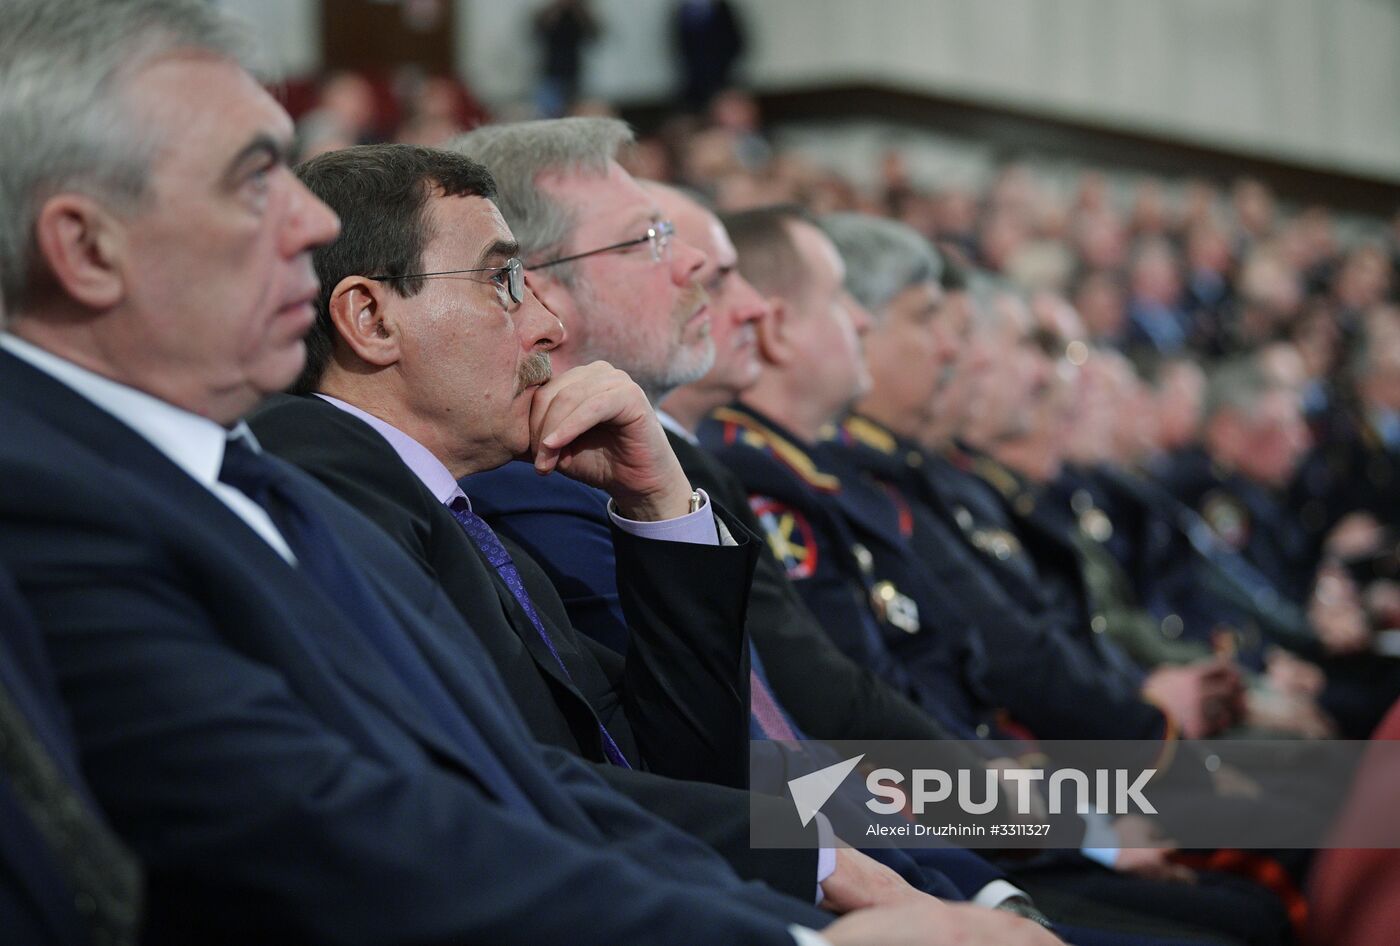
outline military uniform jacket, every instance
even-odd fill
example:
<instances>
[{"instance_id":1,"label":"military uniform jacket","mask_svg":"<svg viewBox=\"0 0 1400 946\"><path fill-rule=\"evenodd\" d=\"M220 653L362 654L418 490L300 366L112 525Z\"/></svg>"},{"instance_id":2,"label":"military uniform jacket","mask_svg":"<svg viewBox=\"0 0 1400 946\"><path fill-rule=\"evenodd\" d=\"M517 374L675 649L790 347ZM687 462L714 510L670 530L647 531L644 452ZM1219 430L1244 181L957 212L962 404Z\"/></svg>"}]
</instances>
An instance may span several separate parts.
<instances>
[{"instance_id":1,"label":"military uniform jacket","mask_svg":"<svg viewBox=\"0 0 1400 946\"><path fill-rule=\"evenodd\" d=\"M878 481L907 517L912 544L928 569L952 591L962 615L976 631L980 652L992 656L979 669L978 681L992 703L1036 737L1050 739L1098 738L1157 739L1171 736L1173 729L1159 710L1139 698L1135 682L1105 667L1100 657L1073 636L1042 591L1036 571L1006 513L998 494L983 483L863 417L848 418L831 449Z\"/></svg>"},{"instance_id":2,"label":"military uniform jacket","mask_svg":"<svg viewBox=\"0 0 1400 946\"><path fill-rule=\"evenodd\" d=\"M979 685L980 670L986 661L960 615L955 614L953 594L926 571L901 534L899 509L857 477L844 477L833 471L832 459L744 405L717 410L697 431L702 444L741 480L772 551L829 636L848 656L884 677L956 733L967 738L990 731L993 707Z\"/></svg>"},{"instance_id":3,"label":"military uniform jacket","mask_svg":"<svg viewBox=\"0 0 1400 946\"><path fill-rule=\"evenodd\" d=\"M1160 469L1160 480L1165 488L1202 517L1225 545L1242 555L1284 598L1301 605L1309 598L1318 561L1304 529L1292 511L1270 490L1212 462L1204 450L1194 449L1176 455Z\"/></svg>"},{"instance_id":4,"label":"military uniform jacket","mask_svg":"<svg viewBox=\"0 0 1400 946\"><path fill-rule=\"evenodd\" d=\"M1301 464L1289 500L1315 549L1320 547L1322 540L1341 518L1354 511L1367 511L1394 532L1400 531L1400 442L1394 433L1388 438L1378 430L1378 425L1354 411L1340 412L1325 437ZM1382 577L1396 578L1394 571Z\"/></svg>"}]
</instances>

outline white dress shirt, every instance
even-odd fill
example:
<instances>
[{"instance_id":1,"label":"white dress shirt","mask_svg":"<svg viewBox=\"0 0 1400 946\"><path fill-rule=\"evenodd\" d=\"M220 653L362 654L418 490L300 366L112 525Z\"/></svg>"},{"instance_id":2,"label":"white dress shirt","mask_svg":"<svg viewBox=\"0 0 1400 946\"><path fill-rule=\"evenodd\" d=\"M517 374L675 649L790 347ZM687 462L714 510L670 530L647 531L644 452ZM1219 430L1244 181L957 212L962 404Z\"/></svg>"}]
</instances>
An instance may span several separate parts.
<instances>
[{"instance_id":1,"label":"white dress shirt","mask_svg":"<svg viewBox=\"0 0 1400 946\"><path fill-rule=\"evenodd\" d=\"M230 431L214 421L97 374L8 333L0 333L0 347L76 392L136 432L201 485L213 493L286 560L295 565L294 554L266 511L240 490L218 480L228 438L241 436L255 451L260 449L250 430L241 422Z\"/></svg>"}]
</instances>

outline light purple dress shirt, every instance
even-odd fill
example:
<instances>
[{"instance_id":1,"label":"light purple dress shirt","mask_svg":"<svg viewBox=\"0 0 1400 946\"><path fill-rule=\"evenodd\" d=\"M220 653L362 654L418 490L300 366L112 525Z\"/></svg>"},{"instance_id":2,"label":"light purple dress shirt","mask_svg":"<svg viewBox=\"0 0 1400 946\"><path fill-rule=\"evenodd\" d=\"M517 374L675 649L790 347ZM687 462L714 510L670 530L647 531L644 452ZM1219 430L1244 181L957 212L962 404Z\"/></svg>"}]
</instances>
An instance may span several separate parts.
<instances>
[{"instance_id":1,"label":"light purple dress shirt","mask_svg":"<svg viewBox=\"0 0 1400 946\"><path fill-rule=\"evenodd\" d=\"M446 505L459 496L471 503L447 467L425 447L414 439L387 422L351 404L324 394L317 394L320 398L364 421L384 437L403 461L439 501ZM658 521L634 521L618 515L611 500L608 505L609 516L621 530L641 538L709 545L720 545L720 538L715 519L709 508L708 495L699 489L702 502L698 510L680 517Z\"/></svg>"}]
</instances>

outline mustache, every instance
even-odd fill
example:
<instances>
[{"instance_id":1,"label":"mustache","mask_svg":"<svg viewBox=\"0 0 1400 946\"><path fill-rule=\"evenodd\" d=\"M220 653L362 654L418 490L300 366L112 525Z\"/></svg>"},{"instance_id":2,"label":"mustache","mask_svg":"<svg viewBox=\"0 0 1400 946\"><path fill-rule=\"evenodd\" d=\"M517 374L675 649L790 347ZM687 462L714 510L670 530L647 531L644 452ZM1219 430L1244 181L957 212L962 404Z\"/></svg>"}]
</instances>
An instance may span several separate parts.
<instances>
[{"instance_id":1,"label":"mustache","mask_svg":"<svg viewBox=\"0 0 1400 946\"><path fill-rule=\"evenodd\" d=\"M520 395L529 386L546 383L552 379L552 365L549 353L545 352L534 352L521 364L518 374L516 395Z\"/></svg>"},{"instance_id":2,"label":"mustache","mask_svg":"<svg viewBox=\"0 0 1400 946\"><path fill-rule=\"evenodd\" d=\"M685 291L676 304L675 311L681 319L688 319L696 313L701 308L709 303L710 299L709 295L703 286L692 283Z\"/></svg>"}]
</instances>

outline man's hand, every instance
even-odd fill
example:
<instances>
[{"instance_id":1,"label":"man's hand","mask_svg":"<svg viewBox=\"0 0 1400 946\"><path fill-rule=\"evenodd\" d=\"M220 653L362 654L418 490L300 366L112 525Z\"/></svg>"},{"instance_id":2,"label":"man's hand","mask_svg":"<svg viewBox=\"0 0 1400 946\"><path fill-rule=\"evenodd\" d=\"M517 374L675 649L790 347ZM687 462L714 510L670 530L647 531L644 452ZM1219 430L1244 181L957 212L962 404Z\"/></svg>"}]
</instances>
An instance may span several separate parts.
<instances>
[{"instance_id":1,"label":"man's hand","mask_svg":"<svg viewBox=\"0 0 1400 946\"><path fill-rule=\"evenodd\" d=\"M965 904L946 903L925 895L922 901L911 901L853 912L844 916L821 932L835 946L1058 946L1062 941L1035 922L1001 911Z\"/></svg>"},{"instance_id":2,"label":"man's hand","mask_svg":"<svg viewBox=\"0 0 1400 946\"><path fill-rule=\"evenodd\" d=\"M1336 738L1337 732L1336 725L1324 711L1310 698L1270 689L1257 688L1250 690L1248 696L1246 722L1252 727L1295 734L1303 738L1312 739Z\"/></svg>"},{"instance_id":3,"label":"man's hand","mask_svg":"<svg viewBox=\"0 0 1400 946\"><path fill-rule=\"evenodd\" d=\"M530 416L531 454L536 471L543 474L556 470L572 478L606 491L613 499L621 516L643 522L681 517L688 512L692 490L643 391L627 374L601 361L570 369L539 388L534 395Z\"/></svg>"},{"instance_id":4,"label":"man's hand","mask_svg":"<svg viewBox=\"0 0 1400 946\"><path fill-rule=\"evenodd\" d=\"M1325 672L1318 665L1300 658L1281 648L1273 647L1266 654L1266 678L1270 688L1286 694L1302 697L1311 700L1322 694L1327 682Z\"/></svg>"},{"instance_id":5,"label":"man's hand","mask_svg":"<svg viewBox=\"0 0 1400 946\"><path fill-rule=\"evenodd\" d=\"M1174 719L1188 738L1201 738L1218 732L1236 721L1236 708L1240 700L1242 683L1237 669L1224 659L1213 658L1184 666L1163 666L1152 672L1143 683L1143 694Z\"/></svg>"},{"instance_id":6,"label":"man's hand","mask_svg":"<svg viewBox=\"0 0 1400 946\"><path fill-rule=\"evenodd\" d=\"M1135 815L1125 815L1114 820L1114 832L1118 837L1120 846L1114 870L1157 881L1194 882L1195 874L1190 869L1170 861L1169 856L1175 849L1174 843L1162 836L1155 823L1146 818Z\"/></svg>"},{"instance_id":7,"label":"man's hand","mask_svg":"<svg viewBox=\"0 0 1400 946\"><path fill-rule=\"evenodd\" d=\"M1329 555L1342 560L1358 559L1376 554L1385 542L1385 530L1375 518L1366 512L1353 512L1342 518L1324 540L1324 550Z\"/></svg>"},{"instance_id":8,"label":"man's hand","mask_svg":"<svg viewBox=\"0 0 1400 946\"><path fill-rule=\"evenodd\" d=\"M1308 616L1325 648L1331 654L1345 654L1358 653L1371 647L1373 642L1369 624L1359 591L1350 576L1339 565L1329 564L1321 567L1308 607Z\"/></svg>"},{"instance_id":9,"label":"man's hand","mask_svg":"<svg viewBox=\"0 0 1400 946\"><path fill-rule=\"evenodd\" d=\"M928 895L911 886L896 872L857 850L847 847L836 847L836 869L821 885L823 894L822 907L834 913L843 914L868 907L931 899Z\"/></svg>"}]
</instances>

